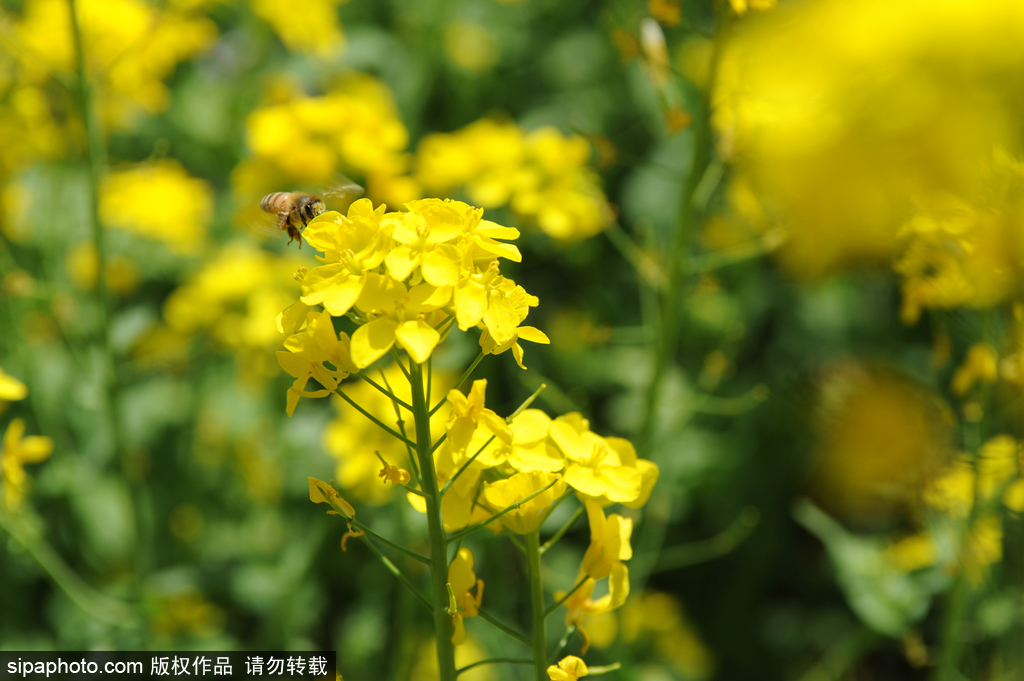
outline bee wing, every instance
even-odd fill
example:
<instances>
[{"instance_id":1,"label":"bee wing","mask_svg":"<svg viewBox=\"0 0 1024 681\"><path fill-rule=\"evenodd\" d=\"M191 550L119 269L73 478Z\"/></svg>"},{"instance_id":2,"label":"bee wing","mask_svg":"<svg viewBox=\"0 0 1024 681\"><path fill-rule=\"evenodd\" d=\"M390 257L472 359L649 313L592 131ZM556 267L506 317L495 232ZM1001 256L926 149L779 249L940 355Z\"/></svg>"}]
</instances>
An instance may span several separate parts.
<instances>
[{"instance_id":1,"label":"bee wing","mask_svg":"<svg viewBox=\"0 0 1024 681\"><path fill-rule=\"evenodd\" d=\"M282 230L286 228L282 225L284 218L279 214L266 212L256 207L248 206L242 213L240 217L242 222L252 233L267 237L280 237Z\"/></svg>"},{"instance_id":2,"label":"bee wing","mask_svg":"<svg viewBox=\"0 0 1024 681\"><path fill-rule=\"evenodd\" d=\"M321 195L329 205L330 208L342 212L346 211L353 202L362 196L364 192L364 188L346 176L340 175L335 178L335 183L322 189Z\"/></svg>"}]
</instances>

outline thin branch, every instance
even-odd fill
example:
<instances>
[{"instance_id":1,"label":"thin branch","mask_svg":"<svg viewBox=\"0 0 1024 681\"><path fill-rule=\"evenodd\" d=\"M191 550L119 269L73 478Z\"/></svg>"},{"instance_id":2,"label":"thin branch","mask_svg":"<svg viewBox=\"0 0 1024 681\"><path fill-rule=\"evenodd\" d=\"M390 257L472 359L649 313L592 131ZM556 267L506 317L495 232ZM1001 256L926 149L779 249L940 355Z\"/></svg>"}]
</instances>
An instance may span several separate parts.
<instances>
[{"instance_id":1,"label":"thin branch","mask_svg":"<svg viewBox=\"0 0 1024 681\"><path fill-rule=\"evenodd\" d=\"M439 447L442 443L446 441L447 437L447 431L439 437L437 441L435 441L430 450L430 454L433 454Z\"/></svg>"},{"instance_id":2,"label":"thin branch","mask_svg":"<svg viewBox=\"0 0 1024 681\"><path fill-rule=\"evenodd\" d=\"M392 548L397 550L425 564L430 565L430 559L416 552L405 548L385 538L353 518L347 521L360 530L373 537Z\"/></svg>"},{"instance_id":3,"label":"thin branch","mask_svg":"<svg viewBox=\"0 0 1024 681\"><path fill-rule=\"evenodd\" d=\"M481 446L475 454L471 457L460 467L449 481L445 484L440 493L442 497L463 472L468 468L496 437L492 435L485 444Z\"/></svg>"},{"instance_id":4,"label":"thin branch","mask_svg":"<svg viewBox=\"0 0 1024 681\"><path fill-rule=\"evenodd\" d=\"M356 409L386 432L394 437L410 446L416 445L402 435L386 425L359 405L348 396L339 388L336 392L346 401Z\"/></svg>"},{"instance_id":5,"label":"thin branch","mask_svg":"<svg viewBox=\"0 0 1024 681\"><path fill-rule=\"evenodd\" d=\"M546 617L553 613L559 607L574 593L585 584L589 577L585 575L575 586L560 599L545 610L544 616Z\"/></svg>"},{"instance_id":6,"label":"thin branch","mask_svg":"<svg viewBox=\"0 0 1024 681\"><path fill-rule=\"evenodd\" d=\"M407 434L405 428L405 422L402 418L401 411L397 405L393 403L393 407L396 415L396 422L399 427L401 435L407 439L406 444L407 453L417 484L423 486L419 470L417 459L413 451L413 448L407 438ZM383 369L378 369L385 386L391 391L391 387L383 370Z\"/></svg>"},{"instance_id":7,"label":"thin branch","mask_svg":"<svg viewBox=\"0 0 1024 681\"><path fill-rule=\"evenodd\" d=\"M411 378L409 370L405 366L402 362L395 347L392 345L391 353L402 372L411 383Z\"/></svg>"},{"instance_id":8,"label":"thin branch","mask_svg":"<svg viewBox=\"0 0 1024 681\"><path fill-rule=\"evenodd\" d=\"M490 623L511 637L529 647L532 647L532 641L494 618L482 609L478 609L477 614L486 621ZM532 659L530 663L532 664Z\"/></svg>"},{"instance_id":9,"label":"thin branch","mask_svg":"<svg viewBox=\"0 0 1024 681\"><path fill-rule=\"evenodd\" d=\"M501 663L510 664L531 665L535 662L530 659L500 658L488 658L490 659L481 660L468 665L457 670L457 675L476 667L491 664L497 664Z\"/></svg>"},{"instance_id":10,"label":"thin branch","mask_svg":"<svg viewBox=\"0 0 1024 681\"><path fill-rule=\"evenodd\" d=\"M430 602L412 583L391 560L387 558L366 535L359 536L371 549L378 557L388 570L422 602L427 608L431 612L433 608Z\"/></svg>"},{"instance_id":11,"label":"thin branch","mask_svg":"<svg viewBox=\"0 0 1024 681\"><path fill-rule=\"evenodd\" d=\"M545 553L548 549L564 536L574 525L583 514L585 509L582 504L564 526L560 530L541 546L540 550L541 554Z\"/></svg>"},{"instance_id":12,"label":"thin branch","mask_svg":"<svg viewBox=\"0 0 1024 681\"><path fill-rule=\"evenodd\" d=\"M393 403L402 407L411 413L413 408L408 404L396 396L390 391L377 383L362 372L358 372L356 375L365 381L377 390L389 398Z\"/></svg>"},{"instance_id":13,"label":"thin branch","mask_svg":"<svg viewBox=\"0 0 1024 681\"><path fill-rule=\"evenodd\" d=\"M458 390L462 386L485 356L483 352L481 352L452 389ZM429 411L429 415L431 416L442 406L447 402L447 394Z\"/></svg>"}]
</instances>

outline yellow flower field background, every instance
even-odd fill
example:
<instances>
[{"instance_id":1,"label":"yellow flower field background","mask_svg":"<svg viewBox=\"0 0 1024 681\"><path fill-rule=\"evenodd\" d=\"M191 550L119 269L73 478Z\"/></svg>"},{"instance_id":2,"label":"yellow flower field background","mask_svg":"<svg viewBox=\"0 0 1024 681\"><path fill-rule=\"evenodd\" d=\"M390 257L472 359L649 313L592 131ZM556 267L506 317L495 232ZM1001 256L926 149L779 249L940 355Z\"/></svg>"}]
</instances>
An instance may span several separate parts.
<instances>
[{"instance_id":1,"label":"yellow flower field background","mask_svg":"<svg viewBox=\"0 0 1024 681\"><path fill-rule=\"evenodd\" d=\"M627 681L1011 680L1024 676L1024 6L1017 0L169 0L0 0L0 650L333 650L344 679L573 681L600 676Z\"/></svg>"}]
</instances>

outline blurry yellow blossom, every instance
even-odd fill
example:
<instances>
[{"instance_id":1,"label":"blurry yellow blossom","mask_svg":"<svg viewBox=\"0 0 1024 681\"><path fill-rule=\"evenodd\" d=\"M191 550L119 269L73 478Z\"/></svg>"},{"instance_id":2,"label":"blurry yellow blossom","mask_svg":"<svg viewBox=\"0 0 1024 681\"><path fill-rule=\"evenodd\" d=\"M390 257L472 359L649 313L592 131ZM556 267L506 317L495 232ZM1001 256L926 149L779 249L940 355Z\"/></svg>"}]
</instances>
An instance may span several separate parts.
<instances>
[{"instance_id":1,"label":"blurry yellow blossom","mask_svg":"<svg viewBox=\"0 0 1024 681\"><path fill-rule=\"evenodd\" d=\"M284 102L276 100L258 108L245 119L246 139L253 156L242 161L232 173L232 186L236 201L241 208L236 220L246 225L260 221L259 201L265 193L306 188L316 190L323 185L334 183L338 173L348 174L366 182L368 194L376 200L395 205L417 197L417 191L397 197L392 190L406 186L393 180L406 172L409 161L403 152L408 143L408 132L398 115L391 93L383 83L366 74L349 74L321 97L292 92Z\"/></svg>"},{"instance_id":2,"label":"blurry yellow blossom","mask_svg":"<svg viewBox=\"0 0 1024 681\"><path fill-rule=\"evenodd\" d=\"M444 30L444 45L445 53L452 62L458 66L469 71L483 71L489 69L497 62L499 55L499 46L493 34L481 25L469 22L460 21L449 24Z\"/></svg>"},{"instance_id":3,"label":"blurry yellow blossom","mask_svg":"<svg viewBox=\"0 0 1024 681\"><path fill-rule=\"evenodd\" d=\"M953 452L950 438L951 414L937 395L902 375L853 363L840 363L826 369L821 381L817 417L819 435L812 481L815 499L831 511L857 523L876 523L909 509L925 483Z\"/></svg>"},{"instance_id":4,"label":"blurry yellow blossom","mask_svg":"<svg viewBox=\"0 0 1024 681\"><path fill-rule=\"evenodd\" d=\"M84 289L91 289L96 287L98 263L98 258L94 244L90 242L83 242L74 247L67 255L66 264L68 275L74 285ZM123 256L115 254L107 257L105 281L108 290L116 294L125 295L136 289L139 279L139 273L133 261Z\"/></svg>"},{"instance_id":5,"label":"blurry yellow blossom","mask_svg":"<svg viewBox=\"0 0 1024 681\"><path fill-rule=\"evenodd\" d=\"M327 57L344 47L344 37L338 17L338 7L348 0L249 0L248 5L255 14L267 22L288 49L321 57Z\"/></svg>"},{"instance_id":6,"label":"blurry yellow blossom","mask_svg":"<svg viewBox=\"0 0 1024 681\"><path fill-rule=\"evenodd\" d=\"M182 285L171 294L164 306L164 318L173 330L186 334L207 331L219 342L230 348L270 348L280 343L282 336L275 323L276 316L294 300L295 284L290 274L308 261L293 255L283 257L259 250L243 242L227 244Z\"/></svg>"},{"instance_id":7,"label":"blurry yellow blossom","mask_svg":"<svg viewBox=\"0 0 1024 681\"><path fill-rule=\"evenodd\" d=\"M510 531L519 534L528 534L538 529L546 516L546 512L565 491L565 484L559 475L537 471L516 473L509 478L490 483L484 483L482 500L494 514L515 504L519 505L499 518L497 522ZM524 502L522 500L548 486L545 491Z\"/></svg>"},{"instance_id":8,"label":"blurry yellow blossom","mask_svg":"<svg viewBox=\"0 0 1024 681\"><path fill-rule=\"evenodd\" d=\"M654 649L658 657L671 663L674 668L686 678L700 681L711 677L715 669L714 655L707 648L690 622L685 616L681 603L672 594L656 591L645 591L637 598L629 600L620 612L622 640L631 644L647 637L653 638Z\"/></svg>"},{"instance_id":9,"label":"blurry yellow blossom","mask_svg":"<svg viewBox=\"0 0 1024 681\"><path fill-rule=\"evenodd\" d=\"M471 202L487 208L508 205L518 214L535 223L548 235L561 240L574 240L590 236L602 230L612 219L612 211L600 187L599 179L589 167L591 148L586 138L579 136L566 137L553 128L542 128L527 134L513 123L482 119L454 133L428 135L420 141L416 159L416 176L426 191L443 195L463 186Z\"/></svg>"},{"instance_id":10,"label":"blurry yellow blossom","mask_svg":"<svg viewBox=\"0 0 1024 681\"><path fill-rule=\"evenodd\" d=\"M902 571L909 572L934 565L938 558L938 549L934 537L927 533L923 533L908 536L890 544L886 551L886 558Z\"/></svg>"},{"instance_id":11,"label":"blurry yellow blossom","mask_svg":"<svg viewBox=\"0 0 1024 681\"><path fill-rule=\"evenodd\" d=\"M474 571L474 558L472 552L467 548L460 548L449 567L448 576L448 583L454 593L457 610L452 616L454 630L451 642L458 646L465 642L466 636L463 618L477 616L482 600L484 585L483 581L476 578ZM477 590L475 595L469 591L474 588Z\"/></svg>"},{"instance_id":12,"label":"blurry yellow blossom","mask_svg":"<svg viewBox=\"0 0 1024 681\"><path fill-rule=\"evenodd\" d=\"M560 660L558 664L549 666L547 671L550 681L577 681L582 677L589 675L589 670L583 660L578 657L569 655Z\"/></svg>"},{"instance_id":13,"label":"blurry yellow blossom","mask_svg":"<svg viewBox=\"0 0 1024 681\"><path fill-rule=\"evenodd\" d=\"M749 10L762 11L773 9L776 5L777 0L728 0L731 8L736 14L741 15L745 13Z\"/></svg>"},{"instance_id":14,"label":"blurry yellow blossom","mask_svg":"<svg viewBox=\"0 0 1024 681\"><path fill-rule=\"evenodd\" d=\"M649 14L661 24L671 27L675 27L679 25L682 17L681 4L681 0L648 0L647 5L647 10Z\"/></svg>"},{"instance_id":15,"label":"blurry yellow blossom","mask_svg":"<svg viewBox=\"0 0 1024 681\"><path fill-rule=\"evenodd\" d=\"M171 74L178 63L196 56L213 43L217 36L217 27L210 19L169 8L163 9L142 0L83 0L76 3L86 55L86 69L96 89L100 112L109 127L127 127L139 113L152 115L163 111L169 103L169 91L162 81ZM45 84L45 73L38 69L40 65L51 73L72 74L77 66L68 3L62 0L30 0L24 4L23 14L14 27L14 35L29 54L24 65L26 79L38 85Z\"/></svg>"},{"instance_id":16,"label":"blurry yellow blossom","mask_svg":"<svg viewBox=\"0 0 1024 681\"><path fill-rule=\"evenodd\" d=\"M439 677L436 648L436 643L433 637L426 637L421 646L417 646L415 661L408 681L436 681ZM492 656L472 636L468 636L463 643L455 647L455 659L456 667L461 669L482 661ZM460 681L497 681L496 665L485 664L472 667L459 674Z\"/></svg>"},{"instance_id":17,"label":"blurry yellow blossom","mask_svg":"<svg viewBox=\"0 0 1024 681\"><path fill-rule=\"evenodd\" d=\"M206 182L189 176L179 164L172 160L163 160L112 173L103 180L100 190L100 215L105 225L123 229L165 243L176 253L190 255L198 253L205 244L206 230L213 218L213 191Z\"/></svg>"},{"instance_id":18,"label":"blurry yellow blossom","mask_svg":"<svg viewBox=\"0 0 1024 681\"><path fill-rule=\"evenodd\" d=\"M36 463L49 457L53 449L53 442L50 438L42 436L32 436L24 437L25 423L22 419L13 419L5 432L0 450L0 470L2 477L3 502L6 508L13 510L19 507L26 491L28 479L23 467L27 463Z\"/></svg>"},{"instance_id":19,"label":"blurry yellow blossom","mask_svg":"<svg viewBox=\"0 0 1024 681\"><path fill-rule=\"evenodd\" d=\"M892 3L885 0L826 0L812 3L788 3L758 21L739 25L724 49L714 95L714 121L719 133L719 152L734 165L734 178L750 186L765 216L761 227L785 226L790 236L778 255L790 273L813 278L841 268L863 264L883 264L904 248L898 232L922 207L959 197L971 205L991 184L983 169L997 147L1016 157L1021 155L1020 90L1011 86L1024 68L1024 27L1016 0L956 0L938 4L925 0ZM975 218L983 234L965 238L981 252L973 258L980 274L988 262L1004 263L993 224L1001 220L979 213ZM1006 277L1001 271L991 279L992 290L971 292L972 304L997 297ZM910 254L910 258L943 266L940 243L927 256ZM737 11L749 3L732 3ZM934 304L926 299L912 304Z\"/></svg>"},{"instance_id":20,"label":"blurry yellow blossom","mask_svg":"<svg viewBox=\"0 0 1024 681\"><path fill-rule=\"evenodd\" d=\"M6 402L18 401L23 399L27 396L28 392L27 386L21 381L7 373L0 366L0 410L4 407Z\"/></svg>"},{"instance_id":21,"label":"blurry yellow blossom","mask_svg":"<svg viewBox=\"0 0 1024 681\"><path fill-rule=\"evenodd\" d=\"M990 383L995 382L998 376L998 357L993 347L985 343L976 343L970 347L963 363L957 369L952 379L951 390L958 395L965 395L978 381Z\"/></svg>"},{"instance_id":22,"label":"blurry yellow blossom","mask_svg":"<svg viewBox=\"0 0 1024 681\"><path fill-rule=\"evenodd\" d=\"M222 630L225 618L223 611L205 599L202 594L194 590L189 590L160 599L151 623L154 633L158 636L188 635L206 638L217 635Z\"/></svg>"}]
</instances>

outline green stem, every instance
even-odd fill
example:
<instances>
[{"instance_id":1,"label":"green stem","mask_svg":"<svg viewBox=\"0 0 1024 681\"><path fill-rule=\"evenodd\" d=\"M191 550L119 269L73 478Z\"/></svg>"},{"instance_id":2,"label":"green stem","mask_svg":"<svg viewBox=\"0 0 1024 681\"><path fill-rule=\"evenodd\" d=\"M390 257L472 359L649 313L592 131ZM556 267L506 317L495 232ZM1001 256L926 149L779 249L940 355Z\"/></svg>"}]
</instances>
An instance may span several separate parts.
<instances>
[{"instance_id":1,"label":"green stem","mask_svg":"<svg viewBox=\"0 0 1024 681\"><path fill-rule=\"evenodd\" d=\"M462 386L485 356L483 352L481 352L462 376L452 389L458 390ZM442 406L447 402L447 394L428 412L431 416Z\"/></svg>"},{"instance_id":2,"label":"green stem","mask_svg":"<svg viewBox=\"0 0 1024 681\"><path fill-rule=\"evenodd\" d=\"M535 661L528 659L504 658L488 658L490 659L481 660L468 665L457 670L457 674L460 674L473 668L480 666L491 664L503 664L533 665Z\"/></svg>"},{"instance_id":3,"label":"green stem","mask_svg":"<svg viewBox=\"0 0 1024 681\"><path fill-rule=\"evenodd\" d=\"M569 520L560 530L541 546L540 551L542 555L555 544L565 533L569 531L583 514L585 509L581 504Z\"/></svg>"},{"instance_id":4,"label":"green stem","mask_svg":"<svg viewBox=\"0 0 1024 681\"><path fill-rule=\"evenodd\" d=\"M401 552L408 556L425 564L430 565L430 559L414 551L407 549L396 543L389 540L375 532L368 527L360 523L354 519L348 520L350 524L388 546Z\"/></svg>"},{"instance_id":5,"label":"green stem","mask_svg":"<svg viewBox=\"0 0 1024 681\"><path fill-rule=\"evenodd\" d=\"M107 624L127 628L136 628L142 624L139 614L134 607L108 597L92 588L77 574L29 523L24 522L24 516L18 516L0 509L0 527L7 531L13 539L24 547L27 552L70 600L87 614L97 620Z\"/></svg>"},{"instance_id":6,"label":"green stem","mask_svg":"<svg viewBox=\"0 0 1024 681\"><path fill-rule=\"evenodd\" d=\"M448 612L446 536L441 515L441 498L437 485L437 480L431 448L430 424L424 389L422 366L410 361L410 383L417 441L416 450L422 477L422 486L425 497L430 548L431 576L433 591L433 610L440 681L455 681L457 674L454 659L454 647L451 641L453 630L452 620Z\"/></svg>"},{"instance_id":7,"label":"green stem","mask_svg":"<svg viewBox=\"0 0 1024 681\"><path fill-rule=\"evenodd\" d=\"M92 239L97 258L96 294L99 319L98 335L103 357L103 375L102 380L105 391L115 453L121 452L122 436L119 418L117 414L117 380L109 333L110 303L105 277L106 267L106 252L105 235L99 215L99 184L104 164L102 140L92 106L92 91L86 71L86 60L76 0L68 0L77 65L76 77L79 111L86 134L89 217Z\"/></svg>"},{"instance_id":8,"label":"green stem","mask_svg":"<svg viewBox=\"0 0 1024 681\"><path fill-rule=\"evenodd\" d=\"M531 646L532 642L527 638L496 619L481 609L478 609L478 616L491 624L506 634L510 637L527 646Z\"/></svg>"},{"instance_id":9,"label":"green stem","mask_svg":"<svg viewBox=\"0 0 1024 681\"><path fill-rule=\"evenodd\" d=\"M429 609L431 609L430 601L422 594L391 560L386 557L367 535L361 535L360 537L366 544L377 556L388 570L424 604Z\"/></svg>"},{"instance_id":10,"label":"green stem","mask_svg":"<svg viewBox=\"0 0 1024 681\"><path fill-rule=\"evenodd\" d=\"M353 407L383 430L397 439L411 447L416 445L415 444L382 422L359 405L347 395L340 388L335 392ZM428 439L429 437L429 427L428 429ZM417 432L419 429L417 424Z\"/></svg>"},{"instance_id":11,"label":"green stem","mask_svg":"<svg viewBox=\"0 0 1024 681\"><path fill-rule=\"evenodd\" d=\"M545 617L549 616L552 613L568 599L574 593L585 584L589 577L585 576L575 584L573 588L560 599L545 610Z\"/></svg>"},{"instance_id":12,"label":"green stem","mask_svg":"<svg viewBox=\"0 0 1024 681\"><path fill-rule=\"evenodd\" d=\"M367 376L362 372L355 374L363 380L390 399L393 403L402 407L411 412L412 411L412 407L394 395L391 391L380 385Z\"/></svg>"},{"instance_id":13,"label":"green stem","mask_svg":"<svg viewBox=\"0 0 1024 681\"><path fill-rule=\"evenodd\" d=\"M532 646L536 677L536 681L547 681L546 669L548 665L547 656L545 623L546 613L544 601L544 589L541 571L542 567L541 563L539 529L528 534L525 538L530 587L532 619L533 623L533 637Z\"/></svg>"}]
</instances>

